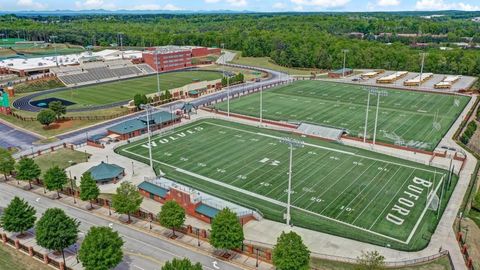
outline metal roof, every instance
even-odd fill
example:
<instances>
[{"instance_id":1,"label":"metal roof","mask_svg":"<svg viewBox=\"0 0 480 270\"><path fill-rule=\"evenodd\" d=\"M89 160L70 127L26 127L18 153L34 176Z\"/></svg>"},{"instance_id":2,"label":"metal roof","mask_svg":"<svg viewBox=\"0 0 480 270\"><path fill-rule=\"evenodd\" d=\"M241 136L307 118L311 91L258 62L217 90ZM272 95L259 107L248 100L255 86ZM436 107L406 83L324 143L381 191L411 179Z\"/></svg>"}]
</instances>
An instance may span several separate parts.
<instances>
[{"instance_id":1,"label":"metal roof","mask_svg":"<svg viewBox=\"0 0 480 270\"><path fill-rule=\"evenodd\" d=\"M126 121L113 126L108 129L108 130L117 134L121 134L121 135L140 130L147 128L147 116L143 116L138 118L132 119ZM179 116L168 112L163 111L159 112L153 114L149 116L150 124L154 125L155 124L159 124L167 122L173 119L179 118Z\"/></svg>"},{"instance_id":2,"label":"metal roof","mask_svg":"<svg viewBox=\"0 0 480 270\"><path fill-rule=\"evenodd\" d=\"M166 194L167 194L168 190L161 187L150 182L144 181L138 185L138 188L146 191L150 193L158 196L162 198L165 198Z\"/></svg>"},{"instance_id":3,"label":"metal roof","mask_svg":"<svg viewBox=\"0 0 480 270\"><path fill-rule=\"evenodd\" d=\"M94 180L98 182L105 182L110 181L114 178L118 177L119 175L123 174L124 170L124 168L114 164L110 164L102 162L100 164L89 169L88 172L90 172Z\"/></svg>"},{"instance_id":4,"label":"metal roof","mask_svg":"<svg viewBox=\"0 0 480 270\"><path fill-rule=\"evenodd\" d=\"M205 204L200 204L195 210L196 212L206 216L210 218L214 218L220 211L220 210Z\"/></svg>"}]
</instances>

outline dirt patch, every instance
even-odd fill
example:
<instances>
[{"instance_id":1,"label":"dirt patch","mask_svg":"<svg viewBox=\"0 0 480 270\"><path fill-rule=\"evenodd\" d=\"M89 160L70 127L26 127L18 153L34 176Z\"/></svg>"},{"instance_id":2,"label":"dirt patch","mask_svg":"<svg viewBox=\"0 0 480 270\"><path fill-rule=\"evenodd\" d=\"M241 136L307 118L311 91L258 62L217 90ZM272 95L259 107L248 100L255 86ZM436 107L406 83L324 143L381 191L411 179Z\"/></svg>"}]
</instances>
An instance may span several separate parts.
<instances>
[{"instance_id":1,"label":"dirt patch","mask_svg":"<svg viewBox=\"0 0 480 270\"><path fill-rule=\"evenodd\" d=\"M45 130L65 129L68 129L73 127L75 123L75 120L59 120L61 121L57 121L51 124L50 125L43 128Z\"/></svg>"}]
</instances>

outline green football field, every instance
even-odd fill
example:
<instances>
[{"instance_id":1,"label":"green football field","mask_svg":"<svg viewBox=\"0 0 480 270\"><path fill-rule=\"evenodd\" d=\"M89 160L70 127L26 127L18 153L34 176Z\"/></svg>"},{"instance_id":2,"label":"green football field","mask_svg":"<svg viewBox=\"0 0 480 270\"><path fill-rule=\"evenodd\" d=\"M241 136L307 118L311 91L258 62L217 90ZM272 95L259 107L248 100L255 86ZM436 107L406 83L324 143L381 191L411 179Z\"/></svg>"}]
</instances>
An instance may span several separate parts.
<instances>
[{"instance_id":1,"label":"green football field","mask_svg":"<svg viewBox=\"0 0 480 270\"><path fill-rule=\"evenodd\" d=\"M143 77L81 87L66 91L38 96L33 100L39 100L54 97L70 101L77 104L68 107L71 108L79 108L89 106L94 106L108 104L125 101L132 100L135 94L149 94L157 92L157 80L156 76ZM207 81L221 79L222 74L218 72L206 71L184 71L180 72L163 73L159 75L160 81L161 90L177 88L192 83L200 81Z\"/></svg>"},{"instance_id":2,"label":"green football field","mask_svg":"<svg viewBox=\"0 0 480 270\"><path fill-rule=\"evenodd\" d=\"M444 207L457 180L455 175L449 182L448 172L423 165L334 143L292 136L305 141L304 147L293 150L292 199L292 223L295 225L381 245L389 245L395 248L406 250L420 249L426 245L437 223L437 211L429 210L431 202L438 202L437 198L426 194L438 194ZM181 127L170 133L154 136L152 146L155 168L166 173L167 178L219 197L260 211L266 218L282 222L287 200L289 148L286 144L280 143L280 139L291 134L213 119L200 121ZM117 153L148 163L148 145L146 139L117 148Z\"/></svg>"},{"instance_id":3,"label":"green football field","mask_svg":"<svg viewBox=\"0 0 480 270\"><path fill-rule=\"evenodd\" d=\"M347 129L351 136L360 137L364 136L368 92L362 86L320 81L298 81L292 84L271 89L263 92L263 117L269 119L294 122L305 122ZM399 90L381 89L386 91L389 96L381 97L378 120L377 135L378 141L428 150L433 150L437 145L468 103L470 97ZM260 95L257 93L230 100L230 112L252 116L259 117ZM373 139L377 97L371 96L370 101L367 129L367 138ZM227 102L212 105L221 110L227 111Z\"/></svg>"}]
</instances>

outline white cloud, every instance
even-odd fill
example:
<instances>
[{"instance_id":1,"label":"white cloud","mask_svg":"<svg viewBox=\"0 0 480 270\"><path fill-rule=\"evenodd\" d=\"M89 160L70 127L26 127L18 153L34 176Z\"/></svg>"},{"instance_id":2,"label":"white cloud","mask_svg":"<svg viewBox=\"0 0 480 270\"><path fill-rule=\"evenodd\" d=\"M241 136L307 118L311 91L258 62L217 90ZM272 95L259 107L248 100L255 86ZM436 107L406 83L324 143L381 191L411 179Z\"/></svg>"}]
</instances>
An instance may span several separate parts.
<instances>
[{"instance_id":1,"label":"white cloud","mask_svg":"<svg viewBox=\"0 0 480 270\"><path fill-rule=\"evenodd\" d=\"M288 6L284 3L280 2L275 2L277 3L274 3L272 7L275 9L284 9Z\"/></svg>"},{"instance_id":2,"label":"white cloud","mask_svg":"<svg viewBox=\"0 0 480 270\"><path fill-rule=\"evenodd\" d=\"M182 10L183 8L176 6L172 4L167 4L160 9L165 10L172 10L170 11L178 10Z\"/></svg>"},{"instance_id":3,"label":"white cloud","mask_svg":"<svg viewBox=\"0 0 480 270\"><path fill-rule=\"evenodd\" d=\"M236 7L240 7L247 6L248 4L247 0L225 0L223 1L231 6ZM205 3L209 4L213 4L222 2L222 0L204 0Z\"/></svg>"},{"instance_id":4,"label":"white cloud","mask_svg":"<svg viewBox=\"0 0 480 270\"><path fill-rule=\"evenodd\" d=\"M342 7L349 3L351 1L349 0L338 0L334 1L330 0L289 0L293 3L300 7L307 6L311 6L321 8L335 8Z\"/></svg>"},{"instance_id":5,"label":"white cloud","mask_svg":"<svg viewBox=\"0 0 480 270\"><path fill-rule=\"evenodd\" d=\"M225 1L231 5L231 6L238 7L243 7L248 5L247 1L245 0L227 0Z\"/></svg>"},{"instance_id":6,"label":"white cloud","mask_svg":"<svg viewBox=\"0 0 480 270\"><path fill-rule=\"evenodd\" d=\"M464 2L452 3L447 3L443 0L420 0L416 2L415 8L418 10L464 10L469 11L480 10L480 6L476 6L468 4L462 3Z\"/></svg>"},{"instance_id":7,"label":"white cloud","mask_svg":"<svg viewBox=\"0 0 480 270\"><path fill-rule=\"evenodd\" d=\"M32 0L18 0L17 5L23 7L37 9L44 9L48 6L45 4L39 3Z\"/></svg>"},{"instance_id":8,"label":"white cloud","mask_svg":"<svg viewBox=\"0 0 480 270\"><path fill-rule=\"evenodd\" d=\"M105 1L101 0L85 0L83 1L76 1L75 4L76 8L79 9L106 9L110 10L115 9L115 5L112 3L106 3Z\"/></svg>"},{"instance_id":9,"label":"white cloud","mask_svg":"<svg viewBox=\"0 0 480 270\"><path fill-rule=\"evenodd\" d=\"M377 3L378 6L386 7L387 6L396 6L400 5L400 1L398 0L378 0Z\"/></svg>"}]
</instances>

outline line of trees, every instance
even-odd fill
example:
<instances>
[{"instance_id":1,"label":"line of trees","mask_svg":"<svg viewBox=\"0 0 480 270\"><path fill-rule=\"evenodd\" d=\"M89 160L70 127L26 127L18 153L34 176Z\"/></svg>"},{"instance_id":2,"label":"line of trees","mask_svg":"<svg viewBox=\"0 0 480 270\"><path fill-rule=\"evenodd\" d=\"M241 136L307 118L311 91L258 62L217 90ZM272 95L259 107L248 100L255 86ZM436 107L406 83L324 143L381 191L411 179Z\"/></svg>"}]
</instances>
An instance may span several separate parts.
<instances>
[{"instance_id":1,"label":"line of trees","mask_svg":"<svg viewBox=\"0 0 480 270\"><path fill-rule=\"evenodd\" d=\"M327 13L309 14L220 14L198 15L121 15L96 16L32 17L0 16L0 26L10 36L16 36L18 32L33 40L47 40L50 35L57 35L57 42L67 42L86 46L91 44L107 46L118 41L118 32L124 32L123 42L124 46L182 45L219 46L224 43L227 48L242 51L243 56L269 57L282 66L325 69L333 69L341 67L343 58L342 49L348 49L347 66L354 68L378 68L415 71L420 69L420 50L408 46L413 42L433 42L448 47L449 43L464 41L468 38L475 42L480 42L480 25L467 19L479 15L479 13L445 12L446 16L429 20L421 18L419 13L403 13L357 13L331 14ZM455 49L447 51L436 48L427 48L428 56L425 65L425 70L430 72L471 75L480 76L480 57L478 51L472 50ZM361 40L348 37L349 32L360 32L365 34L365 39ZM398 37L398 33L420 34L415 39ZM391 35L379 35L382 33L391 33ZM431 35L444 35L437 38Z\"/></svg>"},{"instance_id":2,"label":"line of trees","mask_svg":"<svg viewBox=\"0 0 480 270\"><path fill-rule=\"evenodd\" d=\"M51 124L60 119L61 116L66 114L66 106L60 101L53 101L48 104L48 108L46 109L41 110L37 115L37 121L43 125L47 127Z\"/></svg>"},{"instance_id":3,"label":"line of trees","mask_svg":"<svg viewBox=\"0 0 480 270\"><path fill-rule=\"evenodd\" d=\"M23 235L30 229L34 229L36 242L41 247L61 253L65 264L65 249L73 245L77 245L80 222L77 220L68 216L62 209L56 208L51 208L46 210L37 222L36 210L24 200L15 196L5 209L0 217L0 225L5 231L13 233L19 233L19 237ZM112 269L122 261L123 257L122 247L124 242L117 232L108 227L91 227L82 243L78 252L78 258L86 270Z\"/></svg>"}]
</instances>

